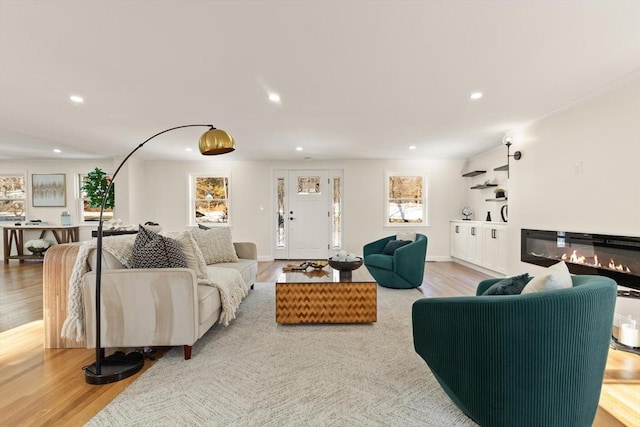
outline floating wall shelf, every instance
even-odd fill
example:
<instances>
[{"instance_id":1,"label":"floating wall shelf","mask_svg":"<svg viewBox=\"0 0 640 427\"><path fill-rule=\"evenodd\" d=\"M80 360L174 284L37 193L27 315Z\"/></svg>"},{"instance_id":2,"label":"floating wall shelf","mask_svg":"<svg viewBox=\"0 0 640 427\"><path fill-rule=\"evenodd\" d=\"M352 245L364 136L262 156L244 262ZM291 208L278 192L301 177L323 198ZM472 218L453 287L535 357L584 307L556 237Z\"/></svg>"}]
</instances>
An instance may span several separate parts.
<instances>
[{"instance_id":1,"label":"floating wall shelf","mask_svg":"<svg viewBox=\"0 0 640 427\"><path fill-rule=\"evenodd\" d=\"M483 189L492 187L496 187L499 185L497 184L480 184L482 185L477 185L469 188L473 189Z\"/></svg>"},{"instance_id":2,"label":"floating wall shelf","mask_svg":"<svg viewBox=\"0 0 640 427\"><path fill-rule=\"evenodd\" d=\"M493 169L495 171L508 171L509 169L509 165L502 165L504 166L500 166Z\"/></svg>"},{"instance_id":3,"label":"floating wall shelf","mask_svg":"<svg viewBox=\"0 0 640 427\"><path fill-rule=\"evenodd\" d=\"M477 170L469 172L468 172L462 175L464 177L471 177L479 175L486 173L486 170Z\"/></svg>"},{"instance_id":4,"label":"floating wall shelf","mask_svg":"<svg viewBox=\"0 0 640 427\"><path fill-rule=\"evenodd\" d=\"M486 199L487 202L504 202L508 200L509 199L505 197L503 198L498 198Z\"/></svg>"}]
</instances>

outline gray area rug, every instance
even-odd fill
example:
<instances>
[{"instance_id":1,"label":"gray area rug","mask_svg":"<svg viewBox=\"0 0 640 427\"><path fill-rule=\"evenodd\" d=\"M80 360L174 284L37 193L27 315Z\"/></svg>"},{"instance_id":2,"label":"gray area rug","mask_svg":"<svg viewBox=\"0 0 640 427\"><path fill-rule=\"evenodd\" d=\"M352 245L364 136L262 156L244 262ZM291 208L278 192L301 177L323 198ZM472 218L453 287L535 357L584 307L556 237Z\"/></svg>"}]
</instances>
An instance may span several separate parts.
<instances>
[{"instance_id":1,"label":"gray area rug","mask_svg":"<svg viewBox=\"0 0 640 427\"><path fill-rule=\"evenodd\" d=\"M275 320L275 289L273 284L258 283L241 305L236 318L226 327L216 325L194 345L192 360L184 361L181 347L172 349L104 409L88 422L88 426L380 426L472 426L476 425L459 410L444 393L424 362L413 350L411 318L411 303L423 296L418 289L396 290L378 287L378 322L374 324L339 325L276 325Z\"/></svg>"}]
</instances>

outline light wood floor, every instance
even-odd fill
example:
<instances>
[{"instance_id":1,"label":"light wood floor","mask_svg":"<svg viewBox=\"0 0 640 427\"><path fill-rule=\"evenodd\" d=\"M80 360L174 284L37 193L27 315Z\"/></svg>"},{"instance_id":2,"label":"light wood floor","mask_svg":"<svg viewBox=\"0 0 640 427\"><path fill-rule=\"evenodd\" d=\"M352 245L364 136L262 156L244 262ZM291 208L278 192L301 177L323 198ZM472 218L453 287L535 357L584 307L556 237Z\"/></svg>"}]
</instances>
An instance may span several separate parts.
<instances>
[{"instance_id":1,"label":"light wood floor","mask_svg":"<svg viewBox=\"0 0 640 427\"><path fill-rule=\"evenodd\" d=\"M100 386L87 385L81 367L93 362L95 354L94 350L80 349L43 349L42 297L42 263L12 263L0 267L0 332L0 372L0 426L81 426L98 412L140 375L140 373L119 382ZM610 350L599 408L594 427L640 426L640 357L629 353ZM478 282L488 276L455 263L427 263L424 282L421 289L426 296L444 296L473 295ZM274 282L286 262L270 262L259 264L258 282ZM143 372L155 362L147 360ZM167 349L158 349L158 357L162 355Z\"/></svg>"}]
</instances>

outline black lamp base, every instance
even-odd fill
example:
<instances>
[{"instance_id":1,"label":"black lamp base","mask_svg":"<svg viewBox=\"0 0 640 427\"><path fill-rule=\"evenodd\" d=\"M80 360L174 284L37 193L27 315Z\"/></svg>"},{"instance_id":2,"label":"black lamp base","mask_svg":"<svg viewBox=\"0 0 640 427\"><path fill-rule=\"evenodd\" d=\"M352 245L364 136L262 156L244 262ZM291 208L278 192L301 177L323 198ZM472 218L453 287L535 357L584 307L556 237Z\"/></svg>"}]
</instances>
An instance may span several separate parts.
<instances>
[{"instance_id":1,"label":"black lamp base","mask_svg":"<svg viewBox=\"0 0 640 427\"><path fill-rule=\"evenodd\" d=\"M144 364L144 355L138 352L132 352L128 354L118 351L107 357L101 361L101 374L96 373L96 362L83 368L85 371L85 379L88 384L99 385L106 384L119 381L128 377L140 371Z\"/></svg>"}]
</instances>

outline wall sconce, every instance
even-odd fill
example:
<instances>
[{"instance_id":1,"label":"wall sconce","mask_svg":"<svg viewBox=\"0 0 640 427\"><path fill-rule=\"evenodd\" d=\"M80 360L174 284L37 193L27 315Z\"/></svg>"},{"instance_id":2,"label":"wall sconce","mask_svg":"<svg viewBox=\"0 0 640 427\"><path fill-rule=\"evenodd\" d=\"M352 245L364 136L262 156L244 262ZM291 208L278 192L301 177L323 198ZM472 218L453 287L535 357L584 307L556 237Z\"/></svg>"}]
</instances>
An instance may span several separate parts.
<instances>
[{"instance_id":1,"label":"wall sconce","mask_svg":"<svg viewBox=\"0 0 640 427\"><path fill-rule=\"evenodd\" d=\"M510 136L509 135L505 135L502 140L503 144L507 146L507 171L508 177L509 179L509 175L510 171L509 172L510 164L509 166L510 161L510 157L513 157L515 161L516 160L520 160L522 156L522 155L521 151L516 151L513 155L509 155L510 147L512 144L512 140Z\"/></svg>"}]
</instances>

